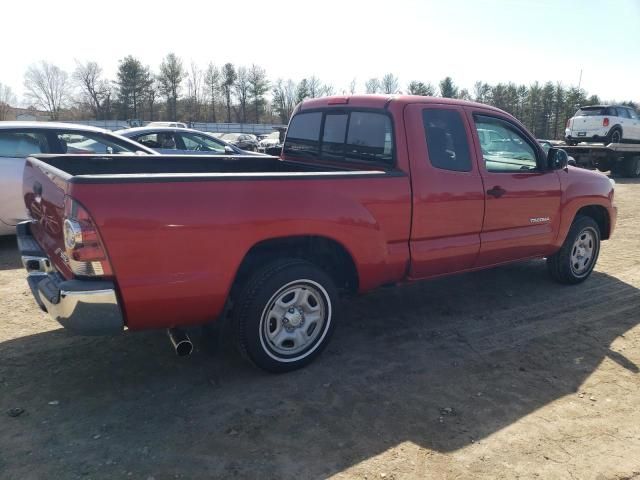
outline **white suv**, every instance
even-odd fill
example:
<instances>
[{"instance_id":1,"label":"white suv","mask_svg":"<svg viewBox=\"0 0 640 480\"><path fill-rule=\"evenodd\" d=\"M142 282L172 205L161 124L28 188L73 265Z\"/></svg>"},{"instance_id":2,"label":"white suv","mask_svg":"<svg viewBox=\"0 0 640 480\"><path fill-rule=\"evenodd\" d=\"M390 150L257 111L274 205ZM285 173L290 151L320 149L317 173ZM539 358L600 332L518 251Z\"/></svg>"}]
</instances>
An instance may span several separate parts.
<instances>
[{"instance_id":1,"label":"white suv","mask_svg":"<svg viewBox=\"0 0 640 480\"><path fill-rule=\"evenodd\" d=\"M566 122L565 139L568 145L574 145L580 142L602 142L606 144L613 143L620 143L624 141L640 141L640 118L634 109L626 106L607 106L597 105L581 107L573 117Z\"/></svg>"}]
</instances>

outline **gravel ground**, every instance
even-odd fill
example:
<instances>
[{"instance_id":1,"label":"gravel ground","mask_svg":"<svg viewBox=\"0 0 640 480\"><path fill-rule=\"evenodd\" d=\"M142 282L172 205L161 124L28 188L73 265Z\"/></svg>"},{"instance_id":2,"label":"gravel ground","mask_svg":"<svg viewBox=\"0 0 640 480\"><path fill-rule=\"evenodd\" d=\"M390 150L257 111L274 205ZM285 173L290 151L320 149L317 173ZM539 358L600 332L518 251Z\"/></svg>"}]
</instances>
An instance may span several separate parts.
<instances>
[{"instance_id":1,"label":"gravel ground","mask_svg":"<svg viewBox=\"0 0 640 480\"><path fill-rule=\"evenodd\" d=\"M613 239L604 243L596 271L586 283L571 288L550 282L542 260L392 289L385 289L345 302L341 323L328 349L315 363L302 371L277 376L255 371L226 349L214 353L196 343L196 352L189 358L176 358L163 331L91 338L71 337L37 308L28 290L12 238L0 238L0 479L132 478L137 479L245 478L276 479L356 478L617 479L640 478L640 326L640 182L620 179L616 192L620 220Z\"/></svg>"}]
</instances>

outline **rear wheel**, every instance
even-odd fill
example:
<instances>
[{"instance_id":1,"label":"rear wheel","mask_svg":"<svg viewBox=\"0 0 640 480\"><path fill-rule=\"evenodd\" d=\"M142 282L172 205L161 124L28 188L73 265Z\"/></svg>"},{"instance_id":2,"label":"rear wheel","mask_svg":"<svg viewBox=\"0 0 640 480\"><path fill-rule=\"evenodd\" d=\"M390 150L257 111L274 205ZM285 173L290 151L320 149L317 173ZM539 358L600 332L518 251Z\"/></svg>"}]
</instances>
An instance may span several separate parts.
<instances>
[{"instance_id":1,"label":"rear wheel","mask_svg":"<svg viewBox=\"0 0 640 480\"><path fill-rule=\"evenodd\" d=\"M596 264L600 248L600 231L598 225L591 217L577 215L561 248L558 252L547 259L547 266L552 277L558 282L568 284L577 284L588 278Z\"/></svg>"},{"instance_id":2,"label":"rear wheel","mask_svg":"<svg viewBox=\"0 0 640 480\"><path fill-rule=\"evenodd\" d=\"M625 177L632 178L636 178L640 177L640 156L636 156L629 159L625 159L622 166L622 172Z\"/></svg>"},{"instance_id":3,"label":"rear wheel","mask_svg":"<svg viewBox=\"0 0 640 480\"><path fill-rule=\"evenodd\" d=\"M310 262L294 259L284 259L272 263L252 275L235 300L233 318L239 350L247 359L260 368L276 373L294 370L309 363L320 354L328 342L334 329L338 295L334 282L328 275Z\"/></svg>"},{"instance_id":4,"label":"rear wheel","mask_svg":"<svg viewBox=\"0 0 640 480\"><path fill-rule=\"evenodd\" d=\"M618 128L614 128L609 134L607 139L607 143L621 143L622 139L622 131Z\"/></svg>"}]
</instances>

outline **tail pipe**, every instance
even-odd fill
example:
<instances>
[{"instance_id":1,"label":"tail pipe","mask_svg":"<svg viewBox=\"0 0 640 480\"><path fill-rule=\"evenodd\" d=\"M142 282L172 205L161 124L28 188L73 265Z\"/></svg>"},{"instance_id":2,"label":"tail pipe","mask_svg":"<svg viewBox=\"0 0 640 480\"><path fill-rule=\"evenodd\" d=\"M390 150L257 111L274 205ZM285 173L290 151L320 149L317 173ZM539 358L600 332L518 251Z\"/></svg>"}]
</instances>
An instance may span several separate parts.
<instances>
[{"instance_id":1,"label":"tail pipe","mask_svg":"<svg viewBox=\"0 0 640 480\"><path fill-rule=\"evenodd\" d=\"M189 337L182 329L176 328L167 329L167 333L177 355L181 357L190 355L193 350L193 345Z\"/></svg>"}]
</instances>

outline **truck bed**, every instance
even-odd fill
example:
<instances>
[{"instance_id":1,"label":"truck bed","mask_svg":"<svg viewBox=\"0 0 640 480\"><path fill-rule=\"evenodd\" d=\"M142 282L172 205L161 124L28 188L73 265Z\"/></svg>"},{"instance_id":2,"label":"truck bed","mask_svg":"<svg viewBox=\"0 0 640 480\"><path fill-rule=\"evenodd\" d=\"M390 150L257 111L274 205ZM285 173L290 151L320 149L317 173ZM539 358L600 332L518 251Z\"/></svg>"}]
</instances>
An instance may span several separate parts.
<instances>
[{"instance_id":1,"label":"truck bed","mask_svg":"<svg viewBox=\"0 0 640 480\"><path fill-rule=\"evenodd\" d=\"M119 182L136 181L189 180L200 181L207 178L277 177L283 175L307 176L341 174L384 173L380 170L366 170L343 167L314 165L300 162L284 161L276 157L266 156L262 157L250 156L187 156L89 155L39 155L32 157L56 169L55 173L69 183L103 183L115 180Z\"/></svg>"}]
</instances>

